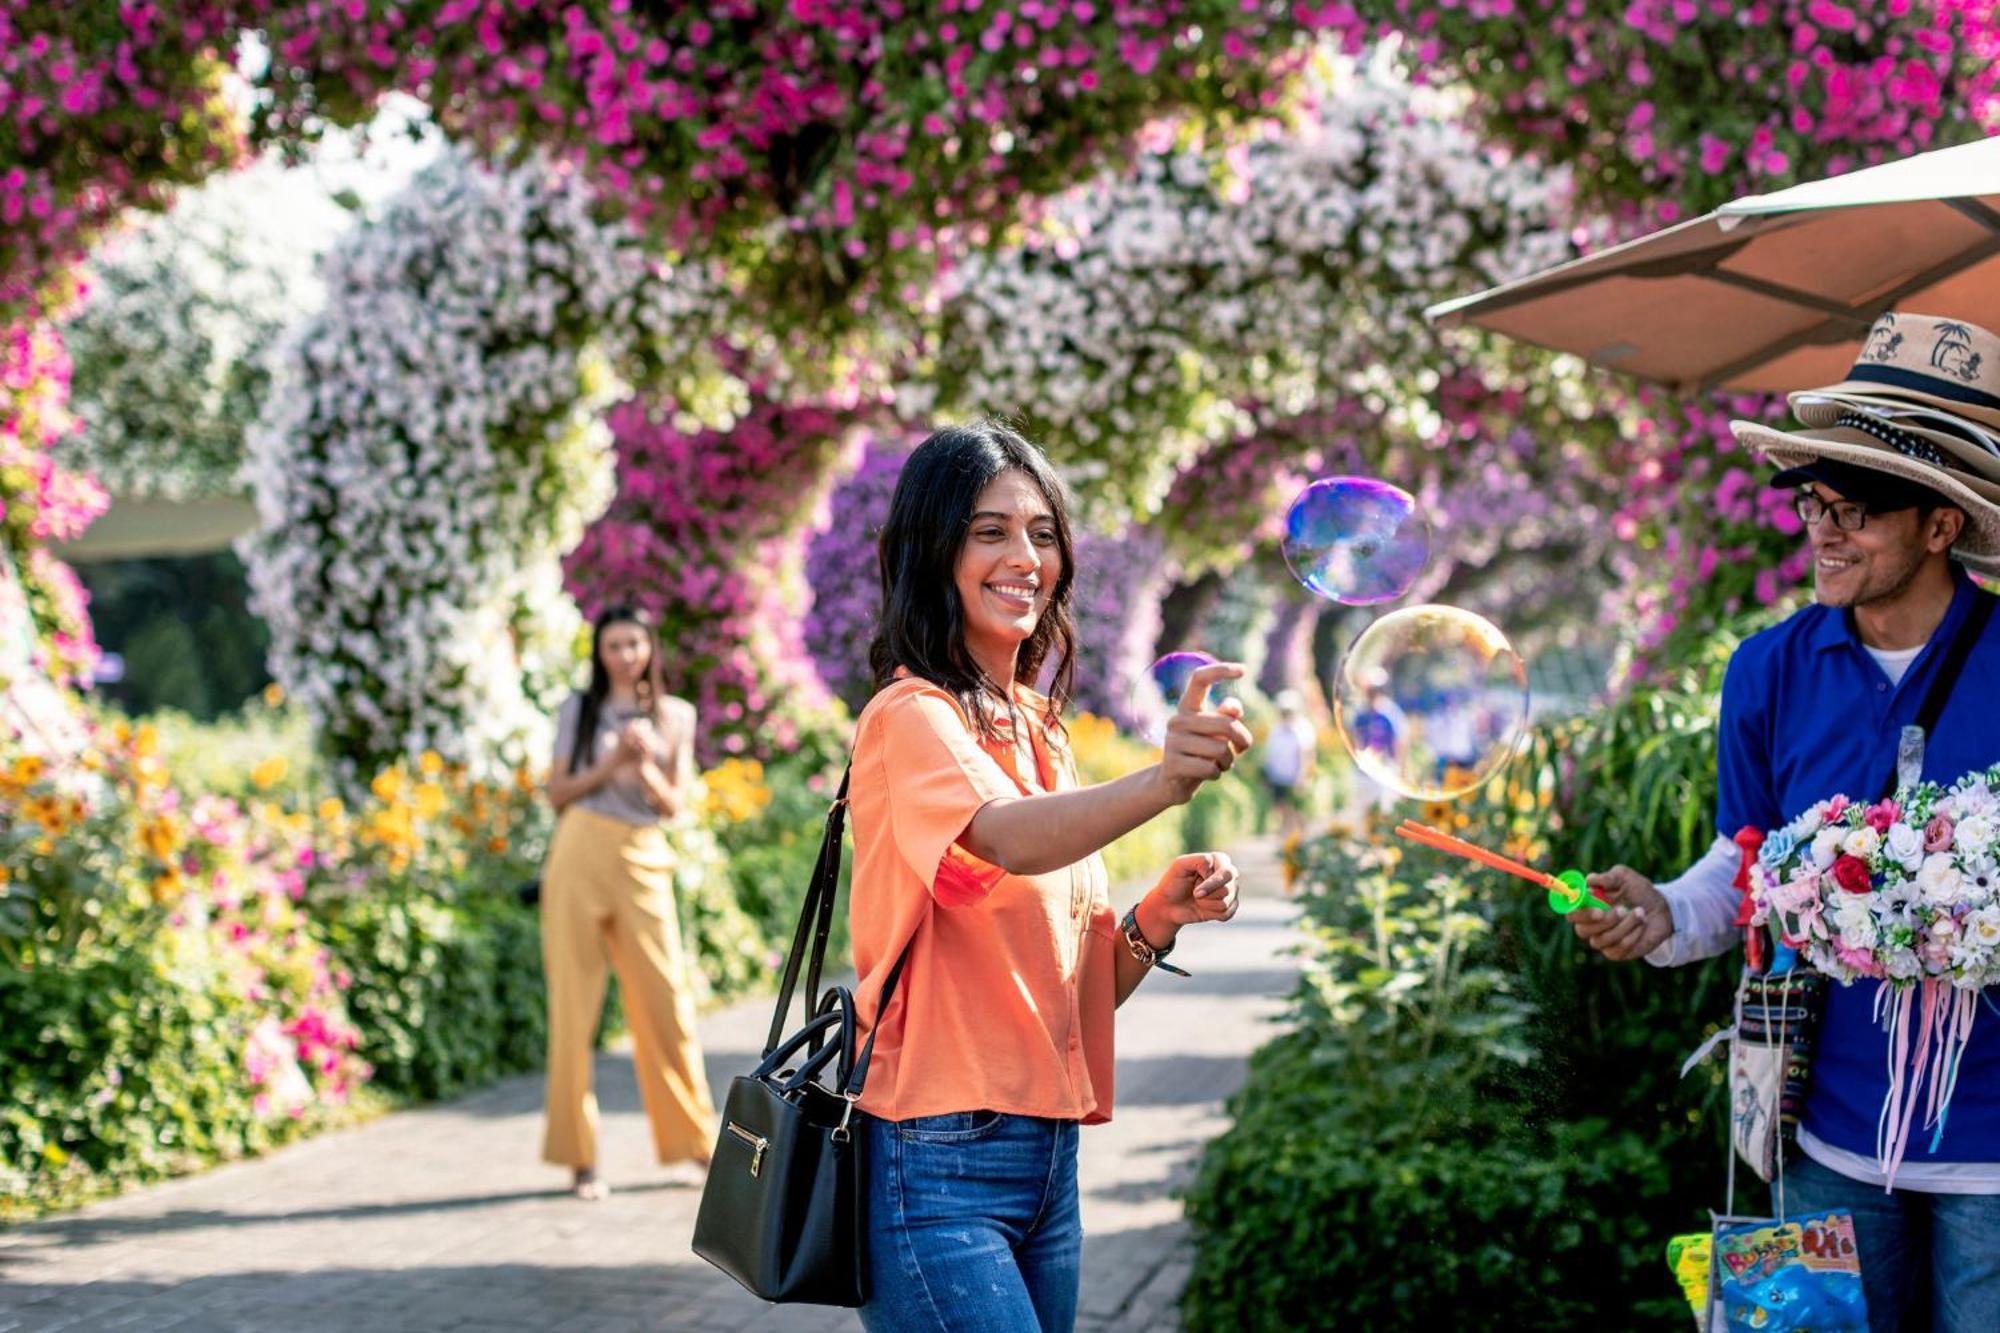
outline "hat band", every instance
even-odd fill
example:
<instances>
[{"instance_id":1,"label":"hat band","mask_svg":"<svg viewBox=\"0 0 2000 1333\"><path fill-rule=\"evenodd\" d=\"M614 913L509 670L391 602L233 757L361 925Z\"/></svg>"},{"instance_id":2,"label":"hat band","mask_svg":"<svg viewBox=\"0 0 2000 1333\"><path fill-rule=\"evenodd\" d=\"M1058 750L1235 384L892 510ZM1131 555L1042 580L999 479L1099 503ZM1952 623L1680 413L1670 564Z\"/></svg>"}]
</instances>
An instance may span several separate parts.
<instances>
[{"instance_id":1,"label":"hat band","mask_svg":"<svg viewBox=\"0 0 2000 1333\"><path fill-rule=\"evenodd\" d=\"M1835 426L1854 430L1872 437L1906 456L1940 470L1945 470L1947 465L1942 452L1928 441L1890 425L1878 418L1857 412L1844 412L1836 419Z\"/></svg>"},{"instance_id":2,"label":"hat band","mask_svg":"<svg viewBox=\"0 0 2000 1333\"><path fill-rule=\"evenodd\" d=\"M2000 410L2000 398L1967 385L1954 384L1938 377L1893 366L1857 363L1850 370L1847 378L1851 381L1871 381L1993 410Z\"/></svg>"}]
</instances>

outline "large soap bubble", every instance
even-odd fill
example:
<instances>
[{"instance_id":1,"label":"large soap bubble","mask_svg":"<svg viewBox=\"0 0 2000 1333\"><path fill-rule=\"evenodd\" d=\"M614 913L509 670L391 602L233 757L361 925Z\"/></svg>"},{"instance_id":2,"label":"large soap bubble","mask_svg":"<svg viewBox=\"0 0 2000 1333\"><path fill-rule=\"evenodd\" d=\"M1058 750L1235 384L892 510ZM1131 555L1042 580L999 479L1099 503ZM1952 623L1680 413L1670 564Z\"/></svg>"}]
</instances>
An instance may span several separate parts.
<instances>
[{"instance_id":1,"label":"large soap bubble","mask_svg":"<svg viewBox=\"0 0 2000 1333\"><path fill-rule=\"evenodd\" d=\"M1386 482L1356 477L1334 477L1313 482L1300 493L1287 512L1281 553L1299 582L1319 595L1350 605L1371 605L1402 597L1428 564L1430 549L1429 523L1415 497Z\"/></svg>"},{"instance_id":2,"label":"large soap bubble","mask_svg":"<svg viewBox=\"0 0 2000 1333\"><path fill-rule=\"evenodd\" d=\"M1512 757L1524 729L1529 705L1525 663L1498 628L1475 614L1452 607L1425 605L1397 610L1375 621L1358 637L1342 661L1336 683L1336 722L1355 763L1373 780L1402 795L1424 799L1454 798L1479 787Z\"/></svg>"},{"instance_id":3,"label":"large soap bubble","mask_svg":"<svg viewBox=\"0 0 2000 1333\"><path fill-rule=\"evenodd\" d=\"M1198 668L1216 664L1218 659L1200 651L1180 651L1162 656L1153 663L1146 674L1134 681L1128 704L1128 711L1140 735L1156 746L1164 744L1167 722L1178 709L1190 678ZM1229 697L1231 681L1221 681L1209 688L1210 701Z\"/></svg>"}]
</instances>

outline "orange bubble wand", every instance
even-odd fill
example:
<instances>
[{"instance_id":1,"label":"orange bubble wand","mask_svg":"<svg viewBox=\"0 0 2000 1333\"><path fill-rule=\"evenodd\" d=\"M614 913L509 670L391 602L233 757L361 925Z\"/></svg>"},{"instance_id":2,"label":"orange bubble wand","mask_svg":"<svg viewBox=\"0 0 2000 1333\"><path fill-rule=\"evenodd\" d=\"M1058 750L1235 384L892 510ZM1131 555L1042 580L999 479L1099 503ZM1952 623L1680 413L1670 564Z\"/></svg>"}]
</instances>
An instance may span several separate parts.
<instances>
[{"instance_id":1,"label":"orange bubble wand","mask_svg":"<svg viewBox=\"0 0 2000 1333\"><path fill-rule=\"evenodd\" d=\"M1396 835L1436 850L1461 857L1528 881L1547 890L1549 907L1562 916L1585 906L1608 911L1610 906L1589 890L1585 876L1577 870L1566 870L1557 875L1551 875L1413 820L1405 819L1395 830Z\"/></svg>"}]
</instances>

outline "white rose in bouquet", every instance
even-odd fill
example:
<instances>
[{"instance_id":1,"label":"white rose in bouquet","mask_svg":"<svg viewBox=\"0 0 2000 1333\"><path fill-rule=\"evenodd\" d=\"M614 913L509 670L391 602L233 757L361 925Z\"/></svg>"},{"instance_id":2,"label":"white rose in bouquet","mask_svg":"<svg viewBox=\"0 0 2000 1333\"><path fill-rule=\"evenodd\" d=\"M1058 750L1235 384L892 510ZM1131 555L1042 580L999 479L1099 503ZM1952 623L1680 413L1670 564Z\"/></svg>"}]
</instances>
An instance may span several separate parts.
<instances>
[{"instance_id":1,"label":"white rose in bouquet","mask_svg":"<svg viewBox=\"0 0 2000 1333\"><path fill-rule=\"evenodd\" d=\"M2000 803L1981 776L1975 776L1962 782L1954 787L1949 798L1959 816L1964 816L1994 813L1996 805Z\"/></svg>"},{"instance_id":2,"label":"white rose in bouquet","mask_svg":"<svg viewBox=\"0 0 2000 1333\"><path fill-rule=\"evenodd\" d=\"M1924 972L1923 960L1913 951L1898 949L1885 954L1882 959L1885 971L1890 978L1897 980L1913 980L1922 976Z\"/></svg>"},{"instance_id":3,"label":"white rose in bouquet","mask_svg":"<svg viewBox=\"0 0 2000 1333\"><path fill-rule=\"evenodd\" d=\"M1812 806L1794 820L1787 828L1796 840L1802 841L1815 835L1824 825L1824 817L1819 806Z\"/></svg>"},{"instance_id":4,"label":"white rose in bouquet","mask_svg":"<svg viewBox=\"0 0 2000 1333\"><path fill-rule=\"evenodd\" d=\"M1899 822L1892 825L1886 837L1886 851L1889 858L1910 872L1915 872L1924 861L1923 838L1920 832L1906 823Z\"/></svg>"},{"instance_id":5,"label":"white rose in bouquet","mask_svg":"<svg viewBox=\"0 0 2000 1333\"><path fill-rule=\"evenodd\" d=\"M1822 871L1830 868L1840 853L1845 831L1836 827L1823 827L1812 837L1811 856L1816 867Z\"/></svg>"},{"instance_id":6,"label":"white rose in bouquet","mask_svg":"<svg viewBox=\"0 0 2000 1333\"><path fill-rule=\"evenodd\" d=\"M1848 854L1865 860L1872 856L1880 845L1880 835L1872 828L1865 825L1847 832L1840 844L1841 850Z\"/></svg>"},{"instance_id":7,"label":"white rose in bouquet","mask_svg":"<svg viewBox=\"0 0 2000 1333\"><path fill-rule=\"evenodd\" d=\"M1989 950L2000 946L2000 906L1989 906L1970 913L1963 921L1964 937L1968 943Z\"/></svg>"},{"instance_id":8,"label":"white rose in bouquet","mask_svg":"<svg viewBox=\"0 0 2000 1333\"><path fill-rule=\"evenodd\" d=\"M1940 852L1924 858L1916 876L1916 882L1925 902L1939 906L1952 906L1964 898L1964 877L1950 854Z\"/></svg>"},{"instance_id":9,"label":"white rose in bouquet","mask_svg":"<svg viewBox=\"0 0 2000 1333\"><path fill-rule=\"evenodd\" d=\"M1873 949L1878 937L1876 921L1871 905L1867 901L1868 894L1842 894L1835 903L1833 913L1839 933L1851 946L1862 949Z\"/></svg>"},{"instance_id":10,"label":"white rose in bouquet","mask_svg":"<svg viewBox=\"0 0 2000 1333\"><path fill-rule=\"evenodd\" d=\"M1992 849L1996 831L1996 822L1990 812L1967 813L1956 825L1955 844L1966 856L1983 855Z\"/></svg>"}]
</instances>

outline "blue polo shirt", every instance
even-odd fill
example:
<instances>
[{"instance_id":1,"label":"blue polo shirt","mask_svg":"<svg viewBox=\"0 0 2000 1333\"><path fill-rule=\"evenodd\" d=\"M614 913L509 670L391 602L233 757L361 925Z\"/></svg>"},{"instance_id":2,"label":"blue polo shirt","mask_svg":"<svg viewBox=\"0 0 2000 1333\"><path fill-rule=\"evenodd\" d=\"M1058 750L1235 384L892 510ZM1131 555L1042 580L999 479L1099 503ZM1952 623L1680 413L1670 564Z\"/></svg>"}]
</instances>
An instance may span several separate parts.
<instances>
[{"instance_id":1,"label":"blue polo shirt","mask_svg":"<svg viewBox=\"0 0 2000 1333\"><path fill-rule=\"evenodd\" d=\"M1897 685L1864 650L1848 611L1815 605L1742 642L1730 661L1723 686L1718 742L1718 832L1729 838L1746 825L1770 831L1835 792L1873 802L1894 766L1901 727L1914 723L1948 646L1981 592L1955 563L1956 589L1950 611ZM1864 978L1849 986L1831 985L1802 1126L1827 1144L1872 1158L1887 1081L1887 1037L1871 1012L1878 983ZM1908 1161L2000 1163L2000 988L1989 988L1968 1041L1945 1132L1933 1154L1921 1125L1911 1136ZM2000 676L2000 615L1994 616L1974 646L1926 747L1923 778L1946 783L2000 761L2000 703L1992 695Z\"/></svg>"}]
</instances>

